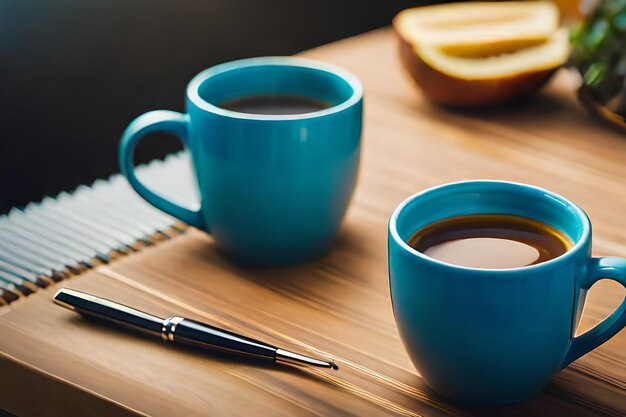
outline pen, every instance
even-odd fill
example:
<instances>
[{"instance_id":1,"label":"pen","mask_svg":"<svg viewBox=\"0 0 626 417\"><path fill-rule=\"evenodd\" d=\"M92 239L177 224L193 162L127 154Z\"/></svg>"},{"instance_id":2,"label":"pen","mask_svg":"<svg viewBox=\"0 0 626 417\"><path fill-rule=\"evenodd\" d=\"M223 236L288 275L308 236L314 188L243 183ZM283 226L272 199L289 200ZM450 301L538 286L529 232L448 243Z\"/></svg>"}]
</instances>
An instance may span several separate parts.
<instances>
[{"instance_id":1,"label":"pen","mask_svg":"<svg viewBox=\"0 0 626 417\"><path fill-rule=\"evenodd\" d=\"M175 316L164 319L97 296L66 288L61 288L55 295L53 301L57 304L83 315L99 318L158 336L168 342L185 344L278 363L313 366L335 369L339 368L331 361L324 361L279 348L263 342L206 324L181 317Z\"/></svg>"}]
</instances>

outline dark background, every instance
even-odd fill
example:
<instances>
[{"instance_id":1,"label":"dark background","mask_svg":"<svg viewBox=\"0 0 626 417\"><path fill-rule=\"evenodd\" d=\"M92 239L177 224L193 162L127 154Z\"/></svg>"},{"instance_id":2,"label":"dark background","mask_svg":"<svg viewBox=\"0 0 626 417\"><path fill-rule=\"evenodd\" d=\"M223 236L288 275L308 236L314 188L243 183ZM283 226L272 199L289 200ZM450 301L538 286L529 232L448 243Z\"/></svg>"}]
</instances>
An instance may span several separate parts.
<instances>
[{"instance_id":1,"label":"dark background","mask_svg":"<svg viewBox=\"0 0 626 417\"><path fill-rule=\"evenodd\" d=\"M111 174L117 171L117 144L122 131L134 117L153 109L183 110L185 84L199 71L215 64L244 57L268 55L286 55L389 24L393 16L401 9L428 1L380 0L354 1L328 0L306 1L282 0L38 0L0 0L0 213L6 212L10 207L23 205ZM162 134L137 149L137 163L145 162L180 148L180 142Z\"/></svg>"}]
</instances>

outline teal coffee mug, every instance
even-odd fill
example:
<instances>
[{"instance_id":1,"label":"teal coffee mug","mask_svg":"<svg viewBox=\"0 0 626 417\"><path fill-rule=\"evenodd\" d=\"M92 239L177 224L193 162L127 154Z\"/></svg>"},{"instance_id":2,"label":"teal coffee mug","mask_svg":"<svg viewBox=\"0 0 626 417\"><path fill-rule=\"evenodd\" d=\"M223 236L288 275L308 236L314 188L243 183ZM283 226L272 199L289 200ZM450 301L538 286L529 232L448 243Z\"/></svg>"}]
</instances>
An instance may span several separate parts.
<instances>
[{"instance_id":1,"label":"teal coffee mug","mask_svg":"<svg viewBox=\"0 0 626 417\"><path fill-rule=\"evenodd\" d=\"M187 223L211 234L219 248L239 262L256 265L289 265L313 259L326 253L342 221L355 187L360 156L363 90L357 78L342 69L314 61L292 57L262 57L229 62L208 69L195 76L186 89L186 114L162 110L149 112L138 117L128 126L121 140L119 154L121 170L137 193L157 208ZM196 210L176 204L143 185L136 176L133 166L134 147L142 137L156 131L169 132L179 137L190 154L200 195L200 207ZM325 103L324 107L306 113L288 114L269 114L249 113L222 107L224 102L262 96L293 97Z\"/></svg>"},{"instance_id":2,"label":"teal coffee mug","mask_svg":"<svg viewBox=\"0 0 626 417\"><path fill-rule=\"evenodd\" d=\"M583 210L568 200L551 192L528 185L497 181L468 181L449 184L426 190L407 199L397 207L390 218L388 240L390 288L394 313L401 337L409 355L424 381L432 390L453 400L480 405L506 405L530 398L542 390L554 374L578 358L602 344L622 329L626 323L626 299L609 317L584 334L573 337L580 319L587 290L599 279L608 278L626 286L626 259L614 257L591 258L591 224ZM502 214L526 217L554 227L569 237L573 244L572 248L560 256L542 263L513 269L480 269L453 265L429 257L408 246L407 241L414 232L435 222L452 217L473 214Z\"/></svg>"}]
</instances>

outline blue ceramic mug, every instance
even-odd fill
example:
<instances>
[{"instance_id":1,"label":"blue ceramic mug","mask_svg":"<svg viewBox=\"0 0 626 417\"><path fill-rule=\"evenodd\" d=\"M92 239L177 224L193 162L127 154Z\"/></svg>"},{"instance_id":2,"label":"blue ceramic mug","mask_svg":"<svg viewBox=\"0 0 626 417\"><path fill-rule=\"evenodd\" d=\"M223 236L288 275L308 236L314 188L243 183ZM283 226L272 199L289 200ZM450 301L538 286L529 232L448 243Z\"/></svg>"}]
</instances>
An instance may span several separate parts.
<instances>
[{"instance_id":1,"label":"blue ceramic mug","mask_svg":"<svg viewBox=\"0 0 626 417\"><path fill-rule=\"evenodd\" d=\"M196 76L188 85L186 95L186 114L162 110L149 112L140 116L129 125L121 139L119 155L121 170L137 193L154 206L184 222L210 233L223 251L242 263L261 265L284 265L302 262L321 256L326 252L341 223L355 186L359 164L363 90L357 78L342 69L314 61L292 57L262 57L229 62L207 69ZM142 136L157 131L164 131L178 135L190 153L201 198L200 209L194 210L169 201L143 185L135 174L133 166L133 149ZM298 96L328 103L331 107L308 113L284 115L248 114L221 108L218 104L231 100L264 94L277 94Z\"/></svg>"},{"instance_id":2,"label":"blue ceramic mug","mask_svg":"<svg viewBox=\"0 0 626 417\"><path fill-rule=\"evenodd\" d=\"M389 263L390 285L394 314L404 344L414 364L429 387L442 395L462 402L484 405L505 405L529 398L541 391L555 373L609 339L626 325L626 300L605 320L582 335L573 337L579 322L587 290L599 279L610 278L626 286L626 259L613 257L591 258L591 224L583 210L568 200L551 192L523 184L495 181L466 181L439 186L414 195L399 205L391 216L389 224ZM467 214L510 214L534 219L552 226L566 234L574 244L568 252L544 263L513 269L480 269L457 266L432 259L410 247L406 242L415 231L439 220Z\"/></svg>"}]
</instances>

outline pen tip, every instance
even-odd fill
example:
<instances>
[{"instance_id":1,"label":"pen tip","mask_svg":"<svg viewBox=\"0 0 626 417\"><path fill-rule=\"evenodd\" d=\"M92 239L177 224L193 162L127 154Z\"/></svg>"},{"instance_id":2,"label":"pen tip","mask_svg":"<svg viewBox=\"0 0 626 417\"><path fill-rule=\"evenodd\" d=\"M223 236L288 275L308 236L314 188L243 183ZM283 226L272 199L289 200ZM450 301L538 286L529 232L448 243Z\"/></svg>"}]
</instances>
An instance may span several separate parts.
<instances>
[{"instance_id":1,"label":"pen tip","mask_svg":"<svg viewBox=\"0 0 626 417\"><path fill-rule=\"evenodd\" d=\"M337 370L338 366L332 361L326 361L306 356L278 348L275 353L275 358L276 362L291 364L315 366Z\"/></svg>"}]
</instances>

